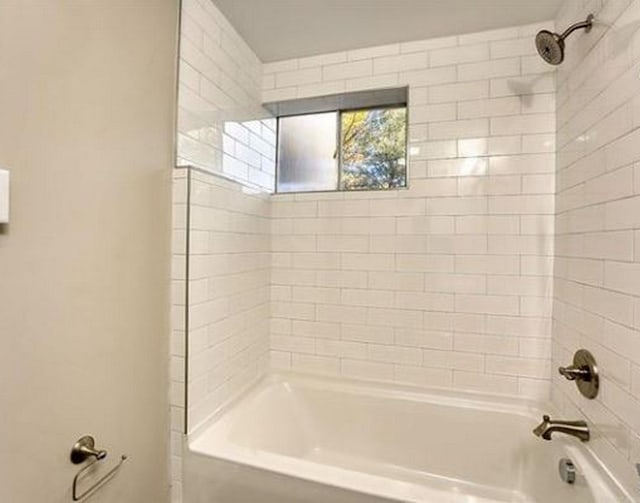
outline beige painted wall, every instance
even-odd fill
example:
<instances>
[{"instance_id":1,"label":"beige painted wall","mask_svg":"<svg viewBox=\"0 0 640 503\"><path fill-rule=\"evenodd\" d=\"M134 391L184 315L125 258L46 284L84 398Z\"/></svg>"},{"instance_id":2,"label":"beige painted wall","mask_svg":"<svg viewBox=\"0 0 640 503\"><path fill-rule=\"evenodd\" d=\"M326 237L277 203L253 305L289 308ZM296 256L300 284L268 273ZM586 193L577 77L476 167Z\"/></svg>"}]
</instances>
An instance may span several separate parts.
<instances>
[{"instance_id":1,"label":"beige painted wall","mask_svg":"<svg viewBox=\"0 0 640 503\"><path fill-rule=\"evenodd\" d=\"M0 166L12 169L12 222L0 231L0 501L14 503L54 503L70 501L71 482L76 469L68 460L70 446L81 434L92 433L111 454L100 470L107 470L123 451L130 455L130 463L91 502L152 503L168 501L167 450L168 413L167 382L170 222L170 175L173 162L176 35L178 0L0 0Z\"/></svg>"}]
</instances>

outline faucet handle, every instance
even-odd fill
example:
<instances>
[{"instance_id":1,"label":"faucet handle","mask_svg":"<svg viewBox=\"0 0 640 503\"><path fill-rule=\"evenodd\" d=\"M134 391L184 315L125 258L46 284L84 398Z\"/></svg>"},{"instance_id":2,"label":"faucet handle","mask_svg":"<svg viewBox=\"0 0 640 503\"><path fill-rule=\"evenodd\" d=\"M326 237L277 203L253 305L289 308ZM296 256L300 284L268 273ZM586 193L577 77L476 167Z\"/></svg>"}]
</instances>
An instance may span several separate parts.
<instances>
[{"instance_id":1,"label":"faucet handle","mask_svg":"<svg viewBox=\"0 0 640 503\"><path fill-rule=\"evenodd\" d=\"M592 399L597 396L599 389L599 376L597 364L593 356L588 350L580 349L574 355L572 365L558 368L559 373L568 380L575 382L581 394L587 398Z\"/></svg>"},{"instance_id":2,"label":"faucet handle","mask_svg":"<svg viewBox=\"0 0 640 503\"><path fill-rule=\"evenodd\" d=\"M558 372L568 380L572 381L577 379L580 380L589 380L591 376L591 372L586 368L579 368L573 365L565 367L559 367Z\"/></svg>"}]
</instances>

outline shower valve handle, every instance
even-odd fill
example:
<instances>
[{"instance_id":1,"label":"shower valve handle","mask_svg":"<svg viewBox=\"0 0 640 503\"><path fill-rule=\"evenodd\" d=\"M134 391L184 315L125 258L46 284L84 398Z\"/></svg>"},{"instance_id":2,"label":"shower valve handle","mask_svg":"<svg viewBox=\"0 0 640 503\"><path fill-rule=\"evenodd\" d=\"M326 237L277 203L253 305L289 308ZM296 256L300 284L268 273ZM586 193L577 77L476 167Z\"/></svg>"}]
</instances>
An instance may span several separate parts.
<instances>
[{"instance_id":1,"label":"shower valve handle","mask_svg":"<svg viewBox=\"0 0 640 503\"><path fill-rule=\"evenodd\" d=\"M599 371L594 357L587 349L579 349L574 355L572 365L558 368L559 373L568 380L574 382L581 394L587 398L592 399L597 396L599 389Z\"/></svg>"},{"instance_id":2,"label":"shower valve handle","mask_svg":"<svg viewBox=\"0 0 640 503\"><path fill-rule=\"evenodd\" d=\"M559 367L558 372L568 380L572 381L577 379L580 380L590 380L591 374L588 368L579 368L572 365L567 367Z\"/></svg>"}]
</instances>

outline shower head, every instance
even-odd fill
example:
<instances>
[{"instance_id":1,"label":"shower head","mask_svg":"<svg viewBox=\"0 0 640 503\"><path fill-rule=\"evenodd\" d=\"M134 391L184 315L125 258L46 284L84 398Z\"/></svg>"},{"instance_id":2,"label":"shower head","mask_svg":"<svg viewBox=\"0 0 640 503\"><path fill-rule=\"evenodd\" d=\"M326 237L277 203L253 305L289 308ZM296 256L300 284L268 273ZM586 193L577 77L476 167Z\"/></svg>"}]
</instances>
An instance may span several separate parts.
<instances>
[{"instance_id":1,"label":"shower head","mask_svg":"<svg viewBox=\"0 0 640 503\"><path fill-rule=\"evenodd\" d=\"M541 57L548 63L552 65L558 65L562 63L564 59L565 45L564 41L572 32L578 29L584 29L588 33L592 28L594 16L591 13L584 22L576 23L571 26L561 34L554 33L547 30L543 30L538 33L535 40L537 50Z\"/></svg>"},{"instance_id":2,"label":"shower head","mask_svg":"<svg viewBox=\"0 0 640 503\"><path fill-rule=\"evenodd\" d=\"M559 35L546 30L541 30L536 36L535 42L537 50L541 57L548 63L552 65L560 65L564 59L564 50L565 46L564 41Z\"/></svg>"}]
</instances>

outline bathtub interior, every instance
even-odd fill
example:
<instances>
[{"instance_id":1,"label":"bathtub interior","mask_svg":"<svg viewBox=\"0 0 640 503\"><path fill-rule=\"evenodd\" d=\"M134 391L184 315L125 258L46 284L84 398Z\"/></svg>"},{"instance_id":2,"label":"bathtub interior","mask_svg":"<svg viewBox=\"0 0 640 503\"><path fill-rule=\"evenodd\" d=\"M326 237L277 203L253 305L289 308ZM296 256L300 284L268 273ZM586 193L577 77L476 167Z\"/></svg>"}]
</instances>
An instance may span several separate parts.
<instances>
[{"instance_id":1,"label":"bathtub interior","mask_svg":"<svg viewBox=\"0 0 640 503\"><path fill-rule=\"evenodd\" d=\"M356 489L353 474L364 474L394 486L402 485L405 496L408 488L425 487L494 501L567 502L607 501L597 496L594 486L616 501L625 501L617 489L602 478L595 480L600 472L596 471L587 479L580 465L591 466L593 461L585 446L577 440L559 437L552 442L545 442L532 436L531 431L541 416L541 410L532 403L505 398L418 392L408 389L377 387L360 383L279 374L269 377L195 436L190 443L190 450L221 458L330 483L340 479L350 489ZM580 457L577 484L569 485L560 480L557 471L558 460L566 456L569 448Z\"/></svg>"}]
</instances>

